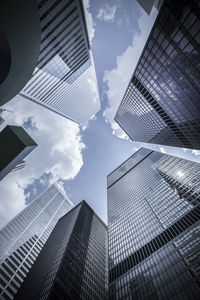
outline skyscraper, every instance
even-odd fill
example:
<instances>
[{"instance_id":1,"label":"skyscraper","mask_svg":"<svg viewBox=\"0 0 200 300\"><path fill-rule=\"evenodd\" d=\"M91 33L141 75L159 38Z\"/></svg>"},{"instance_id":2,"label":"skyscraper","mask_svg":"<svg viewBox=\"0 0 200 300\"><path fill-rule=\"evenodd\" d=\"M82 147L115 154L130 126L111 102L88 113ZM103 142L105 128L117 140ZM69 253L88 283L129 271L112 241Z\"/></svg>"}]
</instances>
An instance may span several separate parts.
<instances>
[{"instance_id":1,"label":"skyscraper","mask_svg":"<svg viewBox=\"0 0 200 300\"><path fill-rule=\"evenodd\" d=\"M51 233L59 218L68 212L73 206L69 199L66 198L60 190L57 185L53 184L6 225L0 232L0 299L13 299L19 288L45 243Z\"/></svg>"},{"instance_id":2,"label":"skyscraper","mask_svg":"<svg viewBox=\"0 0 200 300\"><path fill-rule=\"evenodd\" d=\"M200 164L141 148L108 176L108 226L109 248L109 299L130 299L199 299L200 285L199 253L200 249Z\"/></svg>"},{"instance_id":3,"label":"skyscraper","mask_svg":"<svg viewBox=\"0 0 200 300\"><path fill-rule=\"evenodd\" d=\"M61 299L76 300L74 299L102 300L107 299L107 227L88 205L83 201L60 219L55 227L28 275L18 293L15 299Z\"/></svg>"},{"instance_id":4,"label":"skyscraper","mask_svg":"<svg viewBox=\"0 0 200 300\"><path fill-rule=\"evenodd\" d=\"M0 132L0 146L1 144L0 151L0 180L1 180L11 171L18 165L19 165L26 156L37 147L36 143L23 128L24 127L8 125Z\"/></svg>"},{"instance_id":5,"label":"skyscraper","mask_svg":"<svg viewBox=\"0 0 200 300\"><path fill-rule=\"evenodd\" d=\"M38 1L38 7L40 16L41 32L41 40L40 53L38 63L31 80L27 84L22 91L20 95L37 103L63 116L73 120L79 123L83 123L99 110L100 106L99 96L94 65L88 37L87 29L82 0L63 0L59 1L53 0L49 1Z\"/></svg>"},{"instance_id":6,"label":"skyscraper","mask_svg":"<svg viewBox=\"0 0 200 300\"><path fill-rule=\"evenodd\" d=\"M166 0L163 4L154 25L129 84L118 110L115 119L133 141L147 142L196 149L200 149L200 74L199 70L200 56L199 44L200 38L200 9L198 1L191 0L186 0L179 2L171 0Z\"/></svg>"}]
</instances>

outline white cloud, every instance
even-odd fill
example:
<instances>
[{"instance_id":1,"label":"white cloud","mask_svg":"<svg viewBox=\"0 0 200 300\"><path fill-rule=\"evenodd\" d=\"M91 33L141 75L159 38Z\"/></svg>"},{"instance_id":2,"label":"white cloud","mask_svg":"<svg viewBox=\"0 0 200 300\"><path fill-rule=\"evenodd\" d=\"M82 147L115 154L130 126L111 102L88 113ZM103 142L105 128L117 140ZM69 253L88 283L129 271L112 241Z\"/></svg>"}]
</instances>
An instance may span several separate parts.
<instances>
[{"instance_id":1,"label":"white cloud","mask_svg":"<svg viewBox=\"0 0 200 300\"><path fill-rule=\"evenodd\" d=\"M90 4L90 0L84 0L83 2L84 6L85 14L87 25L88 33L90 42L91 44L94 37L95 31L94 25L95 25L93 20L92 15L89 11Z\"/></svg>"},{"instance_id":2,"label":"white cloud","mask_svg":"<svg viewBox=\"0 0 200 300\"><path fill-rule=\"evenodd\" d=\"M90 118L90 120L97 120L97 117L94 113Z\"/></svg>"},{"instance_id":3,"label":"white cloud","mask_svg":"<svg viewBox=\"0 0 200 300\"><path fill-rule=\"evenodd\" d=\"M115 18L116 8L117 8L116 6L110 7L107 3L104 7L100 8L98 13L97 18L102 21L103 19L106 23L108 21L113 22Z\"/></svg>"},{"instance_id":4,"label":"white cloud","mask_svg":"<svg viewBox=\"0 0 200 300\"><path fill-rule=\"evenodd\" d=\"M0 230L2 226L3 226L12 218L18 213L25 207L25 200L24 189L18 185L17 181L15 181L15 175L17 171L12 173L8 176L3 179L0 183L0 193L1 197L0 206Z\"/></svg>"},{"instance_id":5,"label":"white cloud","mask_svg":"<svg viewBox=\"0 0 200 300\"><path fill-rule=\"evenodd\" d=\"M4 211L3 207L8 206L7 202L12 203L13 207L11 211L10 217L14 215L14 211L18 211L18 202L21 209L25 202L25 197L23 190L37 178L43 175L42 174L50 172L52 173L51 182L62 180L72 179L76 176L83 164L82 151L85 146L81 139L79 125L48 110L38 105L19 96L16 96L13 100L8 103L5 107L10 110L14 110L14 113L5 113L6 121L10 124L22 125L28 118L32 117L37 129L32 130L28 128L28 132L37 143L38 147L33 150L26 159L26 165L24 169L8 174L2 181L0 187L1 203L0 220Z\"/></svg>"},{"instance_id":6,"label":"white cloud","mask_svg":"<svg viewBox=\"0 0 200 300\"><path fill-rule=\"evenodd\" d=\"M84 132L86 129L87 129L88 125L82 125L81 128Z\"/></svg>"},{"instance_id":7,"label":"white cloud","mask_svg":"<svg viewBox=\"0 0 200 300\"><path fill-rule=\"evenodd\" d=\"M112 130L112 134L115 135L120 138L123 139L129 140L129 137L128 136L115 121L112 121L111 126ZM106 121L108 121L107 118Z\"/></svg>"},{"instance_id":8,"label":"white cloud","mask_svg":"<svg viewBox=\"0 0 200 300\"><path fill-rule=\"evenodd\" d=\"M64 184L63 181L59 180L57 183L57 186L64 195L65 197L69 199L64 188Z\"/></svg>"},{"instance_id":9,"label":"white cloud","mask_svg":"<svg viewBox=\"0 0 200 300\"><path fill-rule=\"evenodd\" d=\"M167 153L165 148L164 147L160 147L160 149L159 149L161 153L167 154L165 153Z\"/></svg>"},{"instance_id":10,"label":"white cloud","mask_svg":"<svg viewBox=\"0 0 200 300\"><path fill-rule=\"evenodd\" d=\"M108 106L104 112L104 116L106 121L110 122L114 134L121 138L127 138L123 131L114 120L114 117L116 113L125 91L128 85L130 79L135 68L146 41L149 35L151 29L156 17L156 13L149 16L143 11L138 21L138 25L139 31L135 31L133 37L132 44L124 51L122 55L117 57L116 67L110 71L105 70L103 79L107 86L107 90L106 92L108 100Z\"/></svg>"},{"instance_id":11,"label":"white cloud","mask_svg":"<svg viewBox=\"0 0 200 300\"><path fill-rule=\"evenodd\" d=\"M192 150L192 152L194 155L199 156L200 154L200 150Z\"/></svg>"}]
</instances>

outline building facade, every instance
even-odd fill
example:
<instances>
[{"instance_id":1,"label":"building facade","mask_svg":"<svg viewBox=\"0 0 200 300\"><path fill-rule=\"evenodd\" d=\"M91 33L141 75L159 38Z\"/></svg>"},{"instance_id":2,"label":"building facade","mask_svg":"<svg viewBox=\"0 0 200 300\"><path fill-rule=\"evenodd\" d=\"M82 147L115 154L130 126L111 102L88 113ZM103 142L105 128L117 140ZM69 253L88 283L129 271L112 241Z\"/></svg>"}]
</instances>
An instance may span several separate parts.
<instances>
[{"instance_id":1,"label":"building facade","mask_svg":"<svg viewBox=\"0 0 200 300\"><path fill-rule=\"evenodd\" d=\"M71 300L82 299L95 300L93 299L102 300L107 299L107 227L88 205L84 200L59 220L37 259L19 291L15 299L65 299Z\"/></svg>"},{"instance_id":2,"label":"building facade","mask_svg":"<svg viewBox=\"0 0 200 300\"><path fill-rule=\"evenodd\" d=\"M0 145L2 145L0 148L0 180L1 180L18 165L21 164L23 159L32 151L37 147L36 143L31 137L23 128L23 127L18 126L8 125L0 132Z\"/></svg>"},{"instance_id":3,"label":"building facade","mask_svg":"<svg viewBox=\"0 0 200 300\"><path fill-rule=\"evenodd\" d=\"M87 120L100 109L100 102L93 59L88 38L87 28L82 0L60 0L62 1L50 0L42 1L38 0L38 7L40 16L41 32L41 40L40 53L37 66L30 81L29 81L20 94L20 95L41 105L61 115L79 123L83 123Z\"/></svg>"},{"instance_id":4,"label":"building facade","mask_svg":"<svg viewBox=\"0 0 200 300\"><path fill-rule=\"evenodd\" d=\"M200 50L199 46L200 38L200 5L198 1L185 0L180 3L172 0L165 0L161 8L132 77L118 110L115 119L133 141L147 142L195 149L200 149L200 73L199 69L200 57Z\"/></svg>"},{"instance_id":5,"label":"building facade","mask_svg":"<svg viewBox=\"0 0 200 300\"><path fill-rule=\"evenodd\" d=\"M13 299L26 276L45 243L60 217L67 213L74 205L64 196L57 185L53 184L7 224L0 232L0 299Z\"/></svg>"},{"instance_id":6,"label":"building facade","mask_svg":"<svg viewBox=\"0 0 200 300\"><path fill-rule=\"evenodd\" d=\"M200 240L200 164L142 148L108 176L108 226L109 248L109 299L117 300L146 299L199 299L200 287L200 271L199 264Z\"/></svg>"}]
</instances>

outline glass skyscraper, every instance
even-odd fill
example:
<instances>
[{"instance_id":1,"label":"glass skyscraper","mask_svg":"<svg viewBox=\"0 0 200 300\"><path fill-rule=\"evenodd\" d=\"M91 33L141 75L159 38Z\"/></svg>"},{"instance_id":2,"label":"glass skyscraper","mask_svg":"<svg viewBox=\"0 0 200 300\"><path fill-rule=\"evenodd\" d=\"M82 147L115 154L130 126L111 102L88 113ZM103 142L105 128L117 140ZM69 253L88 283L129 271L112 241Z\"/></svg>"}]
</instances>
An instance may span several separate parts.
<instances>
[{"instance_id":1,"label":"glass skyscraper","mask_svg":"<svg viewBox=\"0 0 200 300\"><path fill-rule=\"evenodd\" d=\"M86 300L102 300L107 299L107 227L88 205L84 200L59 220L29 273L18 293L16 299L31 299L35 300L44 299L57 299L62 300L66 299L71 300L79 299Z\"/></svg>"},{"instance_id":2,"label":"glass skyscraper","mask_svg":"<svg viewBox=\"0 0 200 300\"><path fill-rule=\"evenodd\" d=\"M200 60L200 1L190 0L179 1L165 0L162 6L135 70L118 110L115 119L133 141L147 142L196 149L200 149L200 72L199 68Z\"/></svg>"},{"instance_id":3,"label":"glass skyscraper","mask_svg":"<svg viewBox=\"0 0 200 300\"><path fill-rule=\"evenodd\" d=\"M67 213L73 206L69 199L66 198L60 190L57 185L53 184L7 224L0 232L0 299L13 299L19 288L45 243L60 217Z\"/></svg>"},{"instance_id":4,"label":"glass skyscraper","mask_svg":"<svg viewBox=\"0 0 200 300\"><path fill-rule=\"evenodd\" d=\"M109 250L109 299L115 300L120 299L126 300L139 299L199 299L200 289L200 270L199 266L200 244L200 164L142 148L108 176L108 228Z\"/></svg>"},{"instance_id":5,"label":"glass skyscraper","mask_svg":"<svg viewBox=\"0 0 200 300\"><path fill-rule=\"evenodd\" d=\"M40 53L37 66L31 79L20 93L20 95L41 105L61 115L79 123L83 123L87 120L100 109L100 102L93 59L88 38L87 28L82 0L62 0L58 1L54 0L38 0L38 8L40 16L41 34L41 40Z\"/></svg>"}]
</instances>

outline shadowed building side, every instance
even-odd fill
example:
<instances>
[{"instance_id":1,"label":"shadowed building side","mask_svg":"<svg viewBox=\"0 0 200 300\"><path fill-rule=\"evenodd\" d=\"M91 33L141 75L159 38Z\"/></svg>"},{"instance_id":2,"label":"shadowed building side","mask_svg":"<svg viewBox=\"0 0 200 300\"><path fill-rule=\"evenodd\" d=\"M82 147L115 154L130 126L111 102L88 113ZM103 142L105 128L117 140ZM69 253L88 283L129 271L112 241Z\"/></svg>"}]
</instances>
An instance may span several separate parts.
<instances>
[{"instance_id":1,"label":"shadowed building side","mask_svg":"<svg viewBox=\"0 0 200 300\"><path fill-rule=\"evenodd\" d=\"M1 1L0 6L0 63L1 67L0 72L0 106L6 103L19 93L24 87L30 78L37 64L40 48L41 35L40 26L40 20L36 0L24 0L16 1L8 0L6 1Z\"/></svg>"},{"instance_id":2,"label":"shadowed building side","mask_svg":"<svg viewBox=\"0 0 200 300\"><path fill-rule=\"evenodd\" d=\"M8 125L0 132L0 146L1 144L0 151L0 180L1 180L11 171L19 164L20 164L25 157L38 146L37 145L36 143L23 128L23 127Z\"/></svg>"},{"instance_id":3,"label":"shadowed building side","mask_svg":"<svg viewBox=\"0 0 200 300\"><path fill-rule=\"evenodd\" d=\"M15 299L63 299L76 300L74 299L102 300L107 299L107 227L88 205L83 201L59 220L55 228L46 243L19 291Z\"/></svg>"},{"instance_id":4,"label":"shadowed building side","mask_svg":"<svg viewBox=\"0 0 200 300\"><path fill-rule=\"evenodd\" d=\"M199 48L200 36L200 9L199 4L195 1L186 0L179 2L171 0L165 0L161 8L132 77L116 114L115 119L132 140L140 142L146 142L195 149L200 149L200 73L199 69L200 59L200 52Z\"/></svg>"}]
</instances>

